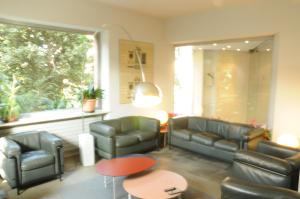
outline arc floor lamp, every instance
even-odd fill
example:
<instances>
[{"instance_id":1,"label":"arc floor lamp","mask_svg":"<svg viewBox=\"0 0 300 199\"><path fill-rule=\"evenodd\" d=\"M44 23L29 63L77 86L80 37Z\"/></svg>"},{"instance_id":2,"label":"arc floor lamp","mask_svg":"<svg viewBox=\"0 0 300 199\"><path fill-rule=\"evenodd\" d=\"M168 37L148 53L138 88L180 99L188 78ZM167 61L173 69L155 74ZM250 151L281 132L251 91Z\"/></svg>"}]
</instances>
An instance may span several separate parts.
<instances>
[{"instance_id":1,"label":"arc floor lamp","mask_svg":"<svg viewBox=\"0 0 300 199\"><path fill-rule=\"evenodd\" d=\"M160 104L162 100L162 93L159 87L151 82L146 81L143 64L142 63L140 53L141 53L141 49L137 46L135 46L134 52L137 59L141 74L141 77L142 81L135 86L132 102L134 106L139 107L151 107ZM134 42L134 41L131 35L123 26L116 24L105 24L101 27L106 28L109 26L115 26L119 28L124 32L125 32L128 37L130 41Z\"/></svg>"}]
</instances>

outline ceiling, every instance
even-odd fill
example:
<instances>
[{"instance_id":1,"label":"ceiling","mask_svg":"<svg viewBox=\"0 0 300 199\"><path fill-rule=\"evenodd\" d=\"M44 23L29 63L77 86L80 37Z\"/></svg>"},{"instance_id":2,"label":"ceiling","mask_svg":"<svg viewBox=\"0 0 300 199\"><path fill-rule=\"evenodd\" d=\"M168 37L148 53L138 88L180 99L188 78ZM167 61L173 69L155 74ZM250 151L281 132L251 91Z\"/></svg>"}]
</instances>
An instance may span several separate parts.
<instances>
[{"instance_id":1,"label":"ceiling","mask_svg":"<svg viewBox=\"0 0 300 199\"><path fill-rule=\"evenodd\" d=\"M193 46L195 50L226 50L243 51L247 51L255 49L261 51L265 51L265 50L269 51L272 50L273 44L273 39L271 38L257 38L255 39L249 40L232 41L214 42L196 45Z\"/></svg>"},{"instance_id":2,"label":"ceiling","mask_svg":"<svg viewBox=\"0 0 300 199\"><path fill-rule=\"evenodd\" d=\"M136 12L160 18L167 18L184 15L196 12L214 8L218 8L232 5L245 4L249 4L254 2L258 0L91 0L96 1L104 3L110 5L127 9Z\"/></svg>"}]
</instances>

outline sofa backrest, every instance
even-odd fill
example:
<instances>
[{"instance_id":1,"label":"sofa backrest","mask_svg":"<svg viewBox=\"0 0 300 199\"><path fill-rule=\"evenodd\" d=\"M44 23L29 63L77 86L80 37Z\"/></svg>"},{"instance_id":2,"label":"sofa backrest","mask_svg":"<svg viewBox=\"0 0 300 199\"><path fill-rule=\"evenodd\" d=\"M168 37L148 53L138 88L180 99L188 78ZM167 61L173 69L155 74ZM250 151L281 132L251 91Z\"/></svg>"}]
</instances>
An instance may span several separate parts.
<instances>
[{"instance_id":1,"label":"sofa backrest","mask_svg":"<svg viewBox=\"0 0 300 199\"><path fill-rule=\"evenodd\" d=\"M110 126L114 128L116 132L116 134L120 134L121 132L121 120L119 119L111 119L109 120L99 121L100 124L101 123L102 123ZM96 128L97 128L97 124L98 122L90 124L91 125L92 125Z\"/></svg>"},{"instance_id":2,"label":"sofa backrest","mask_svg":"<svg viewBox=\"0 0 300 199\"><path fill-rule=\"evenodd\" d=\"M35 131L30 131L32 132L28 132L13 134L8 136L8 138L13 140L18 143L21 147L22 152L30 151L34 150L38 150L41 148L40 141L40 136L39 132Z\"/></svg>"},{"instance_id":3,"label":"sofa backrest","mask_svg":"<svg viewBox=\"0 0 300 199\"><path fill-rule=\"evenodd\" d=\"M229 128L228 131L228 137L226 138L236 140L241 140L243 137L245 135L253 128L247 125L232 123L231 123Z\"/></svg>"},{"instance_id":4,"label":"sofa backrest","mask_svg":"<svg viewBox=\"0 0 300 199\"><path fill-rule=\"evenodd\" d=\"M188 120L188 125L187 123L188 129L190 129L196 131L206 131L207 121L207 119L206 118L196 117L189 117Z\"/></svg>"},{"instance_id":5,"label":"sofa backrest","mask_svg":"<svg viewBox=\"0 0 300 199\"><path fill-rule=\"evenodd\" d=\"M195 131L210 132L218 135L224 138L228 139L239 140L251 130L252 130L252 127L248 125L235 123L232 123L220 120L201 117L188 117L188 129L190 129Z\"/></svg>"},{"instance_id":6,"label":"sofa backrest","mask_svg":"<svg viewBox=\"0 0 300 199\"><path fill-rule=\"evenodd\" d=\"M140 129L139 128L139 123L138 116L128 116L130 117L126 117L120 118L121 124L121 132L126 132L136 130Z\"/></svg>"}]
</instances>

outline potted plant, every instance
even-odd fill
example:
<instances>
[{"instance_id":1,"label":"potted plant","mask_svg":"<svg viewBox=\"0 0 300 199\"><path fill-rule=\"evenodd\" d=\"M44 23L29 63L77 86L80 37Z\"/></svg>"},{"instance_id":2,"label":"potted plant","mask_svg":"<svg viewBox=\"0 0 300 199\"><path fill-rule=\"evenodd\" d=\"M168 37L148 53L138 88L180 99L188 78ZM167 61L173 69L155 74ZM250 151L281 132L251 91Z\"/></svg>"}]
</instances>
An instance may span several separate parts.
<instances>
[{"instance_id":1,"label":"potted plant","mask_svg":"<svg viewBox=\"0 0 300 199\"><path fill-rule=\"evenodd\" d=\"M103 90L99 88L97 88L95 89L93 85L90 85L87 89L83 90L82 96L83 98L83 110L84 112L88 112L90 113L95 111L96 103L97 99L103 99Z\"/></svg>"},{"instance_id":2,"label":"potted plant","mask_svg":"<svg viewBox=\"0 0 300 199\"><path fill-rule=\"evenodd\" d=\"M1 81L1 89L0 87L1 92L0 101L1 101L0 108L0 115L3 122L12 122L18 120L20 115L20 106L17 100L17 93L20 88L21 87L16 84L18 84L16 79L14 75L13 78L12 82L9 82L6 78L2 78Z\"/></svg>"}]
</instances>

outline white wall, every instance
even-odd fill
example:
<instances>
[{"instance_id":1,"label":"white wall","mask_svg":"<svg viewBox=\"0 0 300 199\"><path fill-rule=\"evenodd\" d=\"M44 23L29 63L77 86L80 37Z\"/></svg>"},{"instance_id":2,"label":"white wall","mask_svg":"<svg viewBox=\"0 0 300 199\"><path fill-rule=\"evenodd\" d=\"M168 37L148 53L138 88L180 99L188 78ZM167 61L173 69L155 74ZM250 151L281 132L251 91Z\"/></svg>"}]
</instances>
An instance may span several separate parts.
<instances>
[{"instance_id":1,"label":"white wall","mask_svg":"<svg viewBox=\"0 0 300 199\"><path fill-rule=\"evenodd\" d=\"M171 43L180 43L200 41L209 41L258 36L275 34L274 69L273 90L271 106L271 115L273 119L270 124L274 134L273 139L276 139L280 134L287 133L291 133L300 136L300 127L299 123L300 109L300 27L300 2L297 0L263 0L246 7L238 6L234 6L223 8L218 8L204 12L182 17L178 17L167 20L166 25L166 31L167 37Z\"/></svg>"},{"instance_id":2,"label":"white wall","mask_svg":"<svg viewBox=\"0 0 300 199\"><path fill-rule=\"evenodd\" d=\"M94 30L99 30L103 24L118 24L123 26L131 33L134 40L149 42L154 43L154 82L162 89L164 96L163 102L160 108L170 111L171 107L171 91L172 83L168 81L171 74L169 66L171 62L170 46L166 42L164 35L164 24L161 20L146 16L130 12L126 10L115 8L90 0L25 0L0 0L0 18L4 18L21 21L33 22L50 25L69 26L73 26L77 28L81 28ZM139 115L137 114L148 115L153 113L153 109L138 109L131 106L133 105L123 105L119 104L119 61L118 42L120 38L128 39L124 32L119 28L112 26L103 35L105 47L103 51L108 58L110 59L106 60L104 55L102 62L104 66L109 66L109 70L105 71L110 75L102 74L110 82L105 86L109 86L110 92L105 91L111 95L106 97L106 104L110 104L111 117L116 117L126 115Z\"/></svg>"}]
</instances>

